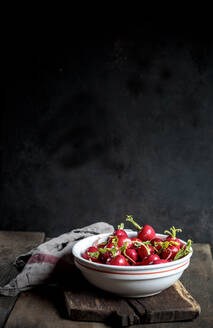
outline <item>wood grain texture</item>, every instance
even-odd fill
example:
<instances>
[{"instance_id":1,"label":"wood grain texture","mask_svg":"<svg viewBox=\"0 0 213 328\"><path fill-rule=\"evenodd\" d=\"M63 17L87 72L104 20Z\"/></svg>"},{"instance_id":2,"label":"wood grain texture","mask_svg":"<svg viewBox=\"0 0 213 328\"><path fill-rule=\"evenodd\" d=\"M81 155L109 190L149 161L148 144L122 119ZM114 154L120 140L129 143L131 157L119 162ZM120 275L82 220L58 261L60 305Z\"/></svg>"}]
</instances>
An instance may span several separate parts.
<instances>
[{"instance_id":1,"label":"wood grain texture","mask_svg":"<svg viewBox=\"0 0 213 328\"><path fill-rule=\"evenodd\" d=\"M43 328L59 328L61 327L66 328L70 327L81 328L106 328L111 326L104 323L95 322L73 321L68 319L64 310L63 298L59 291L49 288L25 292L21 294L12 311L6 325L6 328L36 328L34 327ZM213 273L211 252L208 244L193 244L194 252L190 266L184 273L181 280L189 292L197 299L201 306L202 312L198 318L191 322L185 322L161 323L132 325L131 327L140 328L138 327L157 328L194 328L201 327L209 328L213 326L212 313L212 304L213 286L212 279ZM209 307L207 304L209 301Z\"/></svg>"},{"instance_id":2,"label":"wood grain texture","mask_svg":"<svg viewBox=\"0 0 213 328\"><path fill-rule=\"evenodd\" d=\"M136 299L128 299L129 304L136 308L139 313L142 313L144 307L146 313L141 315L141 323L150 323L169 322L180 321L193 320L199 315L201 310L199 305L195 299L191 296L179 280L174 285L157 295L152 297Z\"/></svg>"},{"instance_id":3,"label":"wood grain texture","mask_svg":"<svg viewBox=\"0 0 213 328\"><path fill-rule=\"evenodd\" d=\"M6 284L17 275L18 271L12 264L17 256L30 250L35 247L39 244L44 241L45 236L44 233L38 232L16 232L0 231L0 285L2 286ZM18 297L12 297L0 296L0 327L3 327Z\"/></svg>"},{"instance_id":4,"label":"wood grain texture","mask_svg":"<svg viewBox=\"0 0 213 328\"><path fill-rule=\"evenodd\" d=\"M70 287L70 290L65 292L66 305L68 310L68 315L72 320L89 321L97 321L106 322L114 326L121 326L125 327L130 325L142 323L148 323L182 321L195 319L200 314L200 306L190 294L186 290L179 280L174 285L157 295L151 297L134 299L128 298L122 298L116 297L95 288L88 284L78 283L79 287L77 289Z\"/></svg>"},{"instance_id":5,"label":"wood grain texture","mask_svg":"<svg viewBox=\"0 0 213 328\"><path fill-rule=\"evenodd\" d=\"M73 320L100 322L105 322L118 327L127 326L140 323L140 319L133 309L125 300L103 292L100 292L94 288L77 291L69 291L65 292L66 307L69 311L67 316Z\"/></svg>"},{"instance_id":6,"label":"wood grain texture","mask_svg":"<svg viewBox=\"0 0 213 328\"><path fill-rule=\"evenodd\" d=\"M24 252L28 252L29 251L40 243L44 241L45 235L43 232L25 232L17 231L19 232L13 231L0 231L0 253L1 263L6 264L10 263L14 261L16 257Z\"/></svg>"},{"instance_id":7,"label":"wood grain texture","mask_svg":"<svg viewBox=\"0 0 213 328\"><path fill-rule=\"evenodd\" d=\"M20 296L14 307L6 324L5 328L72 328L110 328L105 324L101 323L87 322L79 322L73 321L68 319L66 315L65 308L61 291L54 287L43 287L35 290L23 292Z\"/></svg>"}]
</instances>

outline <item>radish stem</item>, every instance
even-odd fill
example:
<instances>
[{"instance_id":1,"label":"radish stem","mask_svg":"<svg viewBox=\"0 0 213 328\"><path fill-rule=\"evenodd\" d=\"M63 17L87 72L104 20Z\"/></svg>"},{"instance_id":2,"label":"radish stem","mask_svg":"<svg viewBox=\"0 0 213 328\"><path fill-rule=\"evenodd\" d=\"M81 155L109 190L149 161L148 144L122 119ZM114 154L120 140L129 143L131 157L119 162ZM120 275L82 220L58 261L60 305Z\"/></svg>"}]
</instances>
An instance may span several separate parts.
<instances>
[{"instance_id":1,"label":"radish stem","mask_svg":"<svg viewBox=\"0 0 213 328\"><path fill-rule=\"evenodd\" d=\"M164 233L166 233L171 236L171 237L175 239L176 237L176 232L182 232L182 229L177 229L173 226L169 229L172 231L165 230Z\"/></svg>"},{"instance_id":2,"label":"radish stem","mask_svg":"<svg viewBox=\"0 0 213 328\"><path fill-rule=\"evenodd\" d=\"M127 221L131 222L136 228L137 229L138 229L139 231L143 228L140 226L136 223L131 215L127 215L126 220Z\"/></svg>"},{"instance_id":3,"label":"radish stem","mask_svg":"<svg viewBox=\"0 0 213 328\"><path fill-rule=\"evenodd\" d=\"M118 229L121 230L119 229L124 229L124 223L119 223L121 224L117 226L117 230Z\"/></svg>"}]
</instances>

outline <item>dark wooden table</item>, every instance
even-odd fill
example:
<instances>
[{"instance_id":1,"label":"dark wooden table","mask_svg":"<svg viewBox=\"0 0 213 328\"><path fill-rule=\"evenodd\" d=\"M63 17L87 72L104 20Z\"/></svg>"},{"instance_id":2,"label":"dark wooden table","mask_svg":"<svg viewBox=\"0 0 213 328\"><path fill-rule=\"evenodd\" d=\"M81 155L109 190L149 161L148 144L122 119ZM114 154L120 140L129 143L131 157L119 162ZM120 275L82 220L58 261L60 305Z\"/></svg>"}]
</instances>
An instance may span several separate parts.
<instances>
[{"instance_id":1,"label":"dark wooden table","mask_svg":"<svg viewBox=\"0 0 213 328\"><path fill-rule=\"evenodd\" d=\"M99 328L110 327L102 323L70 321L66 317L66 313L62 296L61 291L54 287L42 287L32 291L23 292L19 297L6 297L0 296L0 327L13 328L57 328L61 327L66 328L71 327L80 328ZM193 244L194 252L190 266L184 273L181 280L185 286L201 306L202 312L200 316L193 322L182 322L131 326L131 327L168 328L186 328L203 327L208 328L213 327L213 266L211 250L209 244ZM17 255L26 252L40 243L45 239L44 233L36 232L10 232L0 231L0 285L9 280L15 273L12 263Z\"/></svg>"}]
</instances>

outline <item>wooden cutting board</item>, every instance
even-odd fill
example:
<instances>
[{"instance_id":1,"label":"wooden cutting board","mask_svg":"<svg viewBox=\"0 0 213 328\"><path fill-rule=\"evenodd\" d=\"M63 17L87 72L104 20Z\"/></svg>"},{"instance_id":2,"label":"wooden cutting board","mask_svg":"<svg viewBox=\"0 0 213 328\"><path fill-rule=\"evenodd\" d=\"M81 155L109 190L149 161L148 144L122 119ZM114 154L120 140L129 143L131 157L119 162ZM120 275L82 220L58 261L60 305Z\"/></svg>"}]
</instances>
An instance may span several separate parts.
<instances>
[{"instance_id":1,"label":"wooden cutting board","mask_svg":"<svg viewBox=\"0 0 213 328\"><path fill-rule=\"evenodd\" d=\"M66 307L68 313L68 317L72 320L83 321L104 322L112 326L123 327L135 324L168 322L179 321L186 321L195 319L201 311L200 306L194 298L188 292L180 281L178 281L171 287L157 295L144 298L122 298L100 290L90 284L81 276L80 271L72 276L73 285L63 291L64 294Z\"/></svg>"}]
</instances>

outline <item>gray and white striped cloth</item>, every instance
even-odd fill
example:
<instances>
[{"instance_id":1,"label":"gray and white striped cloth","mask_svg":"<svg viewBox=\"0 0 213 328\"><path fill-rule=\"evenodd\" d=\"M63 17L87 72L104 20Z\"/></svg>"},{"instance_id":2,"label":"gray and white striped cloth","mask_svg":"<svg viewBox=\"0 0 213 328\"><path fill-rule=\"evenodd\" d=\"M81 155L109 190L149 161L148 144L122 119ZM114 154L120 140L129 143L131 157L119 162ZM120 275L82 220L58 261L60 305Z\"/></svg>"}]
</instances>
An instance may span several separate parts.
<instances>
[{"instance_id":1,"label":"gray and white striped cloth","mask_svg":"<svg viewBox=\"0 0 213 328\"><path fill-rule=\"evenodd\" d=\"M113 226L104 222L98 222L79 229L75 229L68 233L66 233L41 244L27 253L21 255L16 259L14 264L20 273L6 285L0 288L0 294L7 296L16 296L21 292L32 288L36 286L49 283L52 275L56 267L60 261L63 262L72 263L72 246L79 240L92 235L103 233L112 233L114 230ZM61 268L63 268L62 264Z\"/></svg>"}]
</instances>

